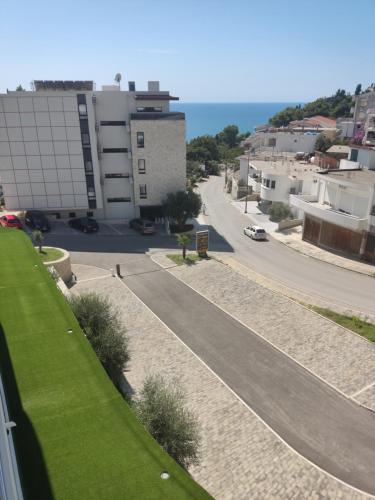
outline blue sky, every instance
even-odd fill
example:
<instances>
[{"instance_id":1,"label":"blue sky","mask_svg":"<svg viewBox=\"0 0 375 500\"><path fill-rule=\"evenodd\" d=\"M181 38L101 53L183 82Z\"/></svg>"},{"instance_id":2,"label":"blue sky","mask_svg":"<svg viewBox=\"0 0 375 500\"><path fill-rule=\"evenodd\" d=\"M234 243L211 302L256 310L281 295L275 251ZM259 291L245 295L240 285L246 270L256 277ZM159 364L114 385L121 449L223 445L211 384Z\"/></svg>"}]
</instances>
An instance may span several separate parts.
<instances>
[{"instance_id":1,"label":"blue sky","mask_svg":"<svg viewBox=\"0 0 375 500\"><path fill-rule=\"evenodd\" d=\"M330 95L339 87L352 91L360 81L365 87L375 80L374 34L375 30L374 0L256 0L108 0L99 2L95 0L33 1L0 1L1 29L0 92L15 88L20 82L27 90L32 79L94 79L98 88L103 84L111 84L115 74L121 71L124 81L135 80L139 90L145 89L147 80L160 80L162 89L167 89L187 102L308 101L322 95Z\"/></svg>"}]
</instances>

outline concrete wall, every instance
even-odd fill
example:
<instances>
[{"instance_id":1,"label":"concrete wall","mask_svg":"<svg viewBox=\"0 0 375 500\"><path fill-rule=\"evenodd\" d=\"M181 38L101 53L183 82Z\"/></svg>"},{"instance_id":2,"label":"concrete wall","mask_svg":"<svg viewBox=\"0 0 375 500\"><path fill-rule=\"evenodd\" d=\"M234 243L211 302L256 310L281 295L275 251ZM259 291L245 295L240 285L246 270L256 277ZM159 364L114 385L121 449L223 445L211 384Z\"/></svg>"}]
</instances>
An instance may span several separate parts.
<instances>
[{"instance_id":1,"label":"concrete wall","mask_svg":"<svg viewBox=\"0 0 375 500\"><path fill-rule=\"evenodd\" d=\"M284 175L278 175L266 173L262 173L262 182L260 192L261 199L267 201L288 203L291 185L291 180L288 176ZM275 184L275 188L271 188L272 182L276 183ZM269 187L267 187L267 181L269 181Z\"/></svg>"}]
</instances>

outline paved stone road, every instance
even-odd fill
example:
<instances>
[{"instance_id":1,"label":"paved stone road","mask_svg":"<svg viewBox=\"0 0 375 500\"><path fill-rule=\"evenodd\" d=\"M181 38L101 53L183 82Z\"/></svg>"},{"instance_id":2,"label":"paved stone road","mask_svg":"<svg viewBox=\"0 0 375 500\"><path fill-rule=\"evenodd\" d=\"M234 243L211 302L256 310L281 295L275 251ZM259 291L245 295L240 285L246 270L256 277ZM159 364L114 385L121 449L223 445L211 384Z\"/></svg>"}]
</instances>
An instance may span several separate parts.
<instances>
[{"instance_id":1,"label":"paved stone road","mask_svg":"<svg viewBox=\"0 0 375 500\"><path fill-rule=\"evenodd\" d=\"M99 272L100 279L93 281L94 274L93 269L86 268L90 281L85 281L85 270L83 265L79 270L74 266L82 281L73 288L74 292L81 293L95 291L106 296L119 307L121 316L127 327L131 343L132 358L126 376L134 390L138 392L146 373L160 373L172 379L176 378L185 388L189 405L199 416L202 428L202 458L201 465L192 469L191 473L215 498L224 500L267 499L363 499L368 497L355 491L323 473L298 455L282 442L219 381L212 372L205 367L117 278L105 277Z\"/></svg>"}]
</instances>

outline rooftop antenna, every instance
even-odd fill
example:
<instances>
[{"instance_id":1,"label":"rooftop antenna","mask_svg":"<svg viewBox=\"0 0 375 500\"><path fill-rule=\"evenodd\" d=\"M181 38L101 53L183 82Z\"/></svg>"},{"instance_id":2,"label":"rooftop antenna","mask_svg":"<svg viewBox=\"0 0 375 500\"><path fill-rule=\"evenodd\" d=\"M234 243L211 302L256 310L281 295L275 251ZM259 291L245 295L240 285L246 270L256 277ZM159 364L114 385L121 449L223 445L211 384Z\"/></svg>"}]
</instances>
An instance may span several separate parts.
<instances>
[{"instance_id":1,"label":"rooftop antenna","mask_svg":"<svg viewBox=\"0 0 375 500\"><path fill-rule=\"evenodd\" d=\"M120 87L120 81L121 83L122 75L119 73L118 72L115 76L114 80L118 83L119 89Z\"/></svg>"}]
</instances>

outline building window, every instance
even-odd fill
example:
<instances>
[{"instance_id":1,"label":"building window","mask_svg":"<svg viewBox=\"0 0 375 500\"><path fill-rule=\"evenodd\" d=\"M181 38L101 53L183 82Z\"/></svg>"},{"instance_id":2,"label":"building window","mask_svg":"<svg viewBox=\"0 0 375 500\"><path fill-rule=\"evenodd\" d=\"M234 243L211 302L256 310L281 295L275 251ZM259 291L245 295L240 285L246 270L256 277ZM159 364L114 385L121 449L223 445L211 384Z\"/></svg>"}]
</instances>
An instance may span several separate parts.
<instances>
[{"instance_id":1,"label":"building window","mask_svg":"<svg viewBox=\"0 0 375 500\"><path fill-rule=\"evenodd\" d=\"M93 173L93 169L92 162L91 160L85 160L85 173L89 174Z\"/></svg>"},{"instance_id":2,"label":"building window","mask_svg":"<svg viewBox=\"0 0 375 500\"><path fill-rule=\"evenodd\" d=\"M269 188L270 186L270 179L266 179L266 187Z\"/></svg>"},{"instance_id":3,"label":"building window","mask_svg":"<svg viewBox=\"0 0 375 500\"><path fill-rule=\"evenodd\" d=\"M126 122L124 121L100 121L100 125L103 126L125 126L126 124Z\"/></svg>"},{"instance_id":4,"label":"building window","mask_svg":"<svg viewBox=\"0 0 375 500\"><path fill-rule=\"evenodd\" d=\"M105 174L105 178L109 179L120 178L129 178L130 176L130 174L128 173L108 173L110 174Z\"/></svg>"},{"instance_id":5,"label":"building window","mask_svg":"<svg viewBox=\"0 0 375 500\"><path fill-rule=\"evenodd\" d=\"M93 212L89 211L86 213L87 217L93 217Z\"/></svg>"},{"instance_id":6,"label":"building window","mask_svg":"<svg viewBox=\"0 0 375 500\"><path fill-rule=\"evenodd\" d=\"M271 183L271 189L275 189L275 180L272 180Z\"/></svg>"},{"instance_id":7,"label":"building window","mask_svg":"<svg viewBox=\"0 0 375 500\"><path fill-rule=\"evenodd\" d=\"M107 198L107 202L110 203L126 202L130 202L131 200L131 198L129 197L118 197L116 198Z\"/></svg>"},{"instance_id":8,"label":"building window","mask_svg":"<svg viewBox=\"0 0 375 500\"><path fill-rule=\"evenodd\" d=\"M89 202L89 208L92 209L96 209L97 205L96 207L96 200L94 199L90 199L88 200Z\"/></svg>"},{"instance_id":9,"label":"building window","mask_svg":"<svg viewBox=\"0 0 375 500\"><path fill-rule=\"evenodd\" d=\"M80 104L78 105L79 115L82 116L87 116L87 108L86 104Z\"/></svg>"},{"instance_id":10,"label":"building window","mask_svg":"<svg viewBox=\"0 0 375 500\"><path fill-rule=\"evenodd\" d=\"M84 133L81 135L82 139L82 144L85 145L90 145L90 137L88 133Z\"/></svg>"},{"instance_id":11,"label":"building window","mask_svg":"<svg viewBox=\"0 0 375 500\"><path fill-rule=\"evenodd\" d=\"M162 107L137 107L137 112L162 112Z\"/></svg>"},{"instance_id":12,"label":"building window","mask_svg":"<svg viewBox=\"0 0 375 500\"><path fill-rule=\"evenodd\" d=\"M147 189L146 184L141 184L139 187L140 198L143 199L147 198Z\"/></svg>"},{"instance_id":13,"label":"building window","mask_svg":"<svg viewBox=\"0 0 375 500\"><path fill-rule=\"evenodd\" d=\"M86 181L88 198L91 199L95 199L96 195L95 190L94 177L92 176L86 176Z\"/></svg>"},{"instance_id":14,"label":"building window","mask_svg":"<svg viewBox=\"0 0 375 500\"><path fill-rule=\"evenodd\" d=\"M138 159L138 173L141 174L145 174L146 172L146 170L145 159Z\"/></svg>"},{"instance_id":15,"label":"building window","mask_svg":"<svg viewBox=\"0 0 375 500\"><path fill-rule=\"evenodd\" d=\"M128 148L103 148L103 153L124 153L128 152Z\"/></svg>"},{"instance_id":16,"label":"building window","mask_svg":"<svg viewBox=\"0 0 375 500\"><path fill-rule=\"evenodd\" d=\"M76 217L76 213L74 212L70 212L69 214L69 218L75 218Z\"/></svg>"},{"instance_id":17,"label":"building window","mask_svg":"<svg viewBox=\"0 0 375 500\"><path fill-rule=\"evenodd\" d=\"M144 133L142 132L137 132L137 147L140 148L144 148Z\"/></svg>"}]
</instances>

